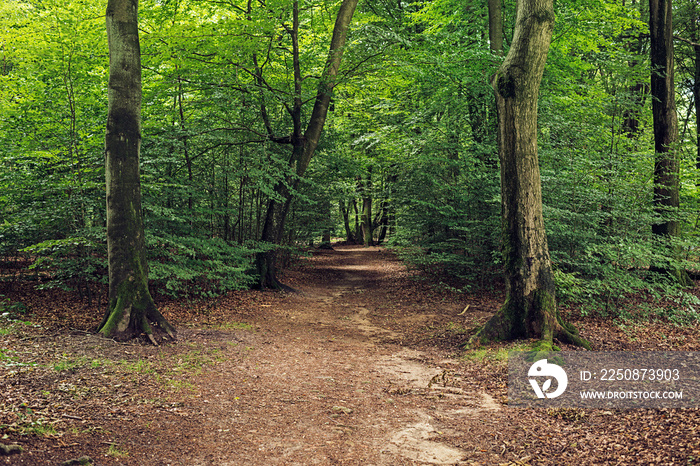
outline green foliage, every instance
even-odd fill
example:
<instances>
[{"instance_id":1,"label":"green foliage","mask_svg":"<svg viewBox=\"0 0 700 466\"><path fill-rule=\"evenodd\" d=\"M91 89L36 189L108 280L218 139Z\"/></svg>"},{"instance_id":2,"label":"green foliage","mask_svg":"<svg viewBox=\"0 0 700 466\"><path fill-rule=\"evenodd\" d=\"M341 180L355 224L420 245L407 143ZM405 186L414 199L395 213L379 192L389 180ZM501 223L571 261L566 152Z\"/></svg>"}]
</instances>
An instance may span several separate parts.
<instances>
[{"instance_id":1,"label":"green foliage","mask_svg":"<svg viewBox=\"0 0 700 466\"><path fill-rule=\"evenodd\" d=\"M40 277L39 289L56 287L67 290L78 290L82 297L84 292L89 300L91 300L90 285L94 283L105 285L107 281L106 246L102 229L83 230L84 235L62 239L48 240L25 248L21 251L35 257L34 263L29 268L35 270Z\"/></svg>"},{"instance_id":2,"label":"green foliage","mask_svg":"<svg viewBox=\"0 0 700 466\"><path fill-rule=\"evenodd\" d=\"M28 309L23 303L18 301L14 302L8 297L4 295L0 294L0 317L4 317L9 320L18 319L22 315L26 314Z\"/></svg>"},{"instance_id":3,"label":"green foliage","mask_svg":"<svg viewBox=\"0 0 700 466\"><path fill-rule=\"evenodd\" d=\"M684 239L658 237L652 234L651 225L665 218L677 217L687 226L685 211L661 213L655 211L651 202L654 155L649 100L643 84L648 81L647 57L642 53L645 26L636 7L592 1L590 10L569 10L567 5L560 5L564 15L587 18L582 27L567 31L566 40L553 41L540 108L540 154L545 216L550 251L554 265L558 300L577 304L584 314L594 313L617 316L626 315L629 295L647 292L670 296L678 289L673 282L649 272L650 268L669 265L683 269L695 267L690 263L678 260L674 251L689 248ZM586 28L595 26L600 33L592 35ZM560 16L558 28L566 28Z\"/></svg>"},{"instance_id":4,"label":"green foliage","mask_svg":"<svg viewBox=\"0 0 700 466\"><path fill-rule=\"evenodd\" d=\"M679 326L693 325L700 321L700 299L695 295L682 290L678 290L674 293L669 293L665 304L656 314Z\"/></svg>"},{"instance_id":5,"label":"green foliage","mask_svg":"<svg viewBox=\"0 0 700 466\"><path fill-rule=\"evenodd\" d=\"M125 449L120 447L115 444L110 444L105 454L105 456L116 458L129 458L129 452Z\"/></svg>"},{"instance_id":6,"label":"green foliage","mask_svg":"<svg viewBox=\"0 0 700 466\"><path fill-rule=\"evenodd\" d=\"M163 288L165 294L175 297L211 297L224 293L229 290L242 289L250 286L254 279L250 271L255 250L238 245L232 245L218 238L203 239L190 236L182 237L164 234L160 236L148 236L149 252L150 278Z\"/></svg>"},{"instance_id":7,"label":"green foliage","mask_svg":"<svg viewBox=\"0 0 700 466\"><path fill-rule=\"evenodd\" d=\"M500 206L498 198L498 185L495 176L473 176L464 166L479 164L478 160L467 159L457 164L451 164L429 159L412 167L397 183L395 188L397 209L396 218L397 231L390 242L397 247L401 255L411 263L428 272L474 282L481 286L487 285L499 270L498 239L500 235L498 214ZM451 179L451 166L459 166L460 175Z\"/></svg>"},{"instance_id":8,"label":"green foliage","mask_svg":"<svg viewBox=\"0 0 700 466\"><path fill-rule=\"evenodd\" d=\"M386 57L380 72L352 86L348 104L353 113L342 113L334 119L334 129L342 128L350 134L348 156L365 163L356 164L362 172L351 175L360 180L368 180L371 172L372 198L387 211L389 243L409 263L437 276L449 286L464 287L466 279L480 286L490 286L499 264L499 193L493 98L486 76L494 67L494 59L483 39L482 28L471 21L474 15L486 13L484 3L440 1L411 4L402 12L404 23L387 22L387 26L401 38L400 45ZM365 181L356 183L354 198L363 198L366 189Z\"/></svg>"},{"instance_id":9,"label":"green foliage","mask_svg":"<svg viewBox=\"0 0 700 466\"><path fill-rule=\"evenodd\" d=\"M292 132L291 110L299 98L304 118L308 118L325 60L337 2L309 2L300 11L299 59L304 80L293 81L291 1L248 2L145 1L140 4L143 87L142 191L151 279L158 289L173 297L207 297L254 284L254 253L274 247L260 242L268 202L281 200L274 187L300 181L279 249L282 258L328 234L360 242L364 205L371 204L371 237L395 248L408 263L432 274L452 289L494 286L500 273L500 198L495 111L490 80L502 58L489 51L486 2L473 0L361 2L354 19L323 137L303 181L290 168L291 145L284 140ZM678 102L682 128L681 209L659 214L652 209L653 150L645 11L642 3L601 0L556 2L557 20L540 97L539 140L545 219L560 301L579 305L583 312L624 317L629 294L644 293L679 301L653 310L667 319L688 322L697 306L670 281L649 271L657 266L699 271L700 193L696 163L696 128L692 123L693 49L681 42L677 49ZM40 286L78 290L90 300L94 289L106 287L106 267L103 153L108 55L103 21L105 1L0 2L0 278L5 285L24 278L38 279ZM675 12L680 34L695 34L696 2L680 1ZM653 236L649 225L671 216L681 221L681 237L666 241ZM506 50L514 28L515 1L503 2ZM0 311L22 315L20 304L0 301Z\"/></svg>"},{"instance_id":10,"label":"green foliage","mask_svg":"<svg viewBox=\"0 0 700 466\"><path fill-rule=\"evenodd\" d=\"M62 372L66 371L72 373L85 366L89 363L86 357L75 358L77 359L68 358L66 354L63 354L63 358L58 362L54 364L53 369L57 372Z\"/></svg>"}]
</instances>

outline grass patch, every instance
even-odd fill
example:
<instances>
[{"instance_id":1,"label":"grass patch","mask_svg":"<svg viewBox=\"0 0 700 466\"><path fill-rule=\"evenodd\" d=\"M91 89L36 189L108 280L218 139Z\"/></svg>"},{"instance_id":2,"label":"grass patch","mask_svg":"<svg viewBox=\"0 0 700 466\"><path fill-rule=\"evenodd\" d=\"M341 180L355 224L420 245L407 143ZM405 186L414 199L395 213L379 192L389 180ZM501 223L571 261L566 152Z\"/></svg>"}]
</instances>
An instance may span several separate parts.
<instances>
[{"instance_id":1,"label":"grass patch","mask_svg":"<svg viewBox=\"0 0 700 466\"><path fill-rule=\"evenodd\" d=\"M16 415L17 419L14 423L10 425L4 424L0 425L0 431L13 432L22 435L34 435L46 437L58 435L53 423L42 416L37 417L33 410L24 404L9 411Z\"/></svg>"},{"instance_id":2,"label":"grass patch","mask_svg":"<svg viewBox=\"0 0 700 466\"><path fill-rule=\"evenodd\" d=\"M31 421L25 428L26 432L34 434L38 436L52 436L58 434L54 426L50 424L43 418L40 418L35 421Z\"/></svg>"},{"instance_id":3,"label":"grass patch","mask_svg":"<svg viewBox=\"0 0 700 466\"><path fill-rule=\"evenodd\" d=\"M119 448L118 446L114 444L110 444L109 448L107 450L106 455L111 457L118 458L125 458L129 456L129 452L127 450Z\"/></svg>"},{"instance_id":4,"label":"grass patch","mask_svg":"<svg viewBox=\"0 0 700 466\"><path fill-rule=\"evenodd\" d=\"M94 369L100 368L106 365L105 361L98 359L93 359L90 363L90 367Z\"/></svg>"},{"instance_id":5,"label":"grass patch","mask_svg":"<svg viewBox=\"0 0 700 466\"><path fill-rule=\"evenodd\" d=\"M183 373L197 375L201 374L204 367L215 363L216 359L198 349L199 350L192 350L180 356L176 364L172 369L173 372Z\"/></svg>"},{"instance_id":6,"label":"grass patch","mask_svg":"<svg viewBox=\"0 0 700 466\"><path fill-rule=\"evenodd\" d=\"M197 386L192 383L185 381L174 379L161 379L161 381L164 381L166 386L175 391L180 392L188 391L194 394L197 392Z\"/></svg>"},{"instance_id":7,"label":"grass patch","mask_svg":"<svg viewBox=\"0 0 700 466\"><path fill-rule=\"evenodd\" d=\"M28 321L24 321L19 319L13 319L12 316L7 313L2 313L4 314L0 314L0 336L8 335L21 334L23 326L28 327L39 327L39 325L33 323Z\"/></svg>"},{"instance_id":8,"label":"grass patch","mask_svg":"<svg viewBox=\"0 0 700 466\"><path fill-rule=\"evenodd\" d=\"M0 349L0 365L6 367L33 367L38 365L36 363L26 362L21 361L18 357L14 355L17 352L12 350L6 349Z\"/></svg>"},{"instance_id":9,"label":"grass patch","mask_svg":"<svg viewBox=\"0 0 700 466\"><path fill-rule=\"evenodd\" d=\"M479 349L467 350L463 356L466 359L474 361L496 361L500 362L507 361L508 357L508 350L504 348L477 348Z\"/></svg>"},{"instance_id":10,"label":"grass patch","mask_svg":"<svg viewBox=\"0 0 700 466\"><path fill-rule=\"evenodd\" d=\"M124 360L120 360L119 363L122 367L123 370L129 373L148 374L153 374L157 372L152 362L141 359L131 362Z\"/></svg>"},{"instance_id":11,"label":"grass patch","mask_svg":"<svg viewBox=\"0 0 700 466\"><path fill-rule=\"evenodd\" d=\"M469 330L468 328L461 324L453 322L448 322L446 326L446 330L455 334L463 334L468 332Z\"/></svg>"},{"instance_id":12,"label":"grass patch","mask_svg":"<svg viewBox=\"0 0 700 466\"><path fill-rule=\"evenodd\" d=\"M75 372L80 368L87 365L88 361L86 357L81 357L74 359L67 358L67 354L62 354L65 359L55 363L53 367L56 372L65 372L63 371L71 372Z\"/></svg>"},{"instance_id":13,"label":"grass patch","mask_svg":"<svg viewBox=\"0 0 700 466\"><path fill-rule=\"evenodd\" d=\"M217 325L218 328L224 330L252 330L255 328L251 324L243 322L227 322Z\"/></svg>"},{"instance_id":14,"label":"grass patch","mask_svg":"<svg viewBox=\"0 0 700 466\"><path fill-rule=\"evenodd\" d=\"M514 351L531 351L531 344L525 342L521 342L505 347L485 347L470 349L465 351L462 357L467 360L482 362L486 361L495 362L506 364L508 360L508 353Z\"/></svg>"}]
</instances>

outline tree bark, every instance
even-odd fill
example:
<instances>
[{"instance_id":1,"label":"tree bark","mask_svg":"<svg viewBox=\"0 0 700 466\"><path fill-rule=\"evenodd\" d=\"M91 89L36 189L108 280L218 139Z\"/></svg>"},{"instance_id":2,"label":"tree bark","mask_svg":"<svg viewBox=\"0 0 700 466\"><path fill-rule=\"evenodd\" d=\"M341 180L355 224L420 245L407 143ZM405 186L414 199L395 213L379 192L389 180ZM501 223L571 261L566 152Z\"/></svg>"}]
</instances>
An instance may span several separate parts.
<instances>
[{"instance_id":1,"label":"tree bark","mask_svg":"<svg viewBox=\"0 0 700 466\"><path fill-rule=\"evenodd\" d=\"M667 238L678 236L680 226L678 220L668 217L675 215L679 206L679 158L677 147L679 132L675 99L672 0L649 0L650 12L649 22L651 42L651 86L655 152L654 181L654 192L653 201L657 213L663 220L652 225L652 233ZM652 270L670 274L682 284L688 284L689 280L686 272L668 264L652 264ZM676 255L672 249L671 254Z\"/></svg>"},{"instance_id":2,"label":"tree bark","mask_svg":"<svg viewBox=\"0 0 700 466\"><path fill-rule=\"evenodd\" d=\"M696 167L700 170L700 45L694 45L695 59L694 84L693 88L696 122Z\"/></svg>"},{"instance_id":3,"label":"tree bark","mask_svg":"<svg viewBox=\"0 0 700 466\"><path fill-rule=\"evenodd\" d=\"M368 169L367 179L364 182L360 181L361 186L362 198L361 230L363 246L374 246L373 235L374 229L372 211L372 169L371 165Z\"/></svg>"},{"instance_id":4,"label":"tree bark","mask_svg":"<svg viewBox=\"0 0 700 466\"><path fill-rule=\"evenodd\" d=\"M637 139L641 133L641 128L639 119L641 110L644 106L646 98L650 90L648 81L639 81L629 87L630 98L630 102L623 111L623 116L622 130L628 139ZM629 51L631 58L629 62L629 68L634 69L639 65L639 61L638 57L642 57L646 40L644 31L635 27L631 33L636 36L636 41L630 42ZM646 11L644 11L645 2L639 2L639 13L642 17L646 16ZM625 34L630 33L626 31Z\"/></svg>"},{"instance_id":5,"label":"tree bark","mask_svg":"<svg viewBox=\"0 0 700 466\"><path fill-rule=\"evenodd\" d=\"M339 209L341 214L343 218L344 227L346 236L346 242L349 244L355 244L355 237L351 229L350 224L349 214L351 203L348 201L347 207L345 201L346 200L339 200Z\"/></svg>"},{"instance_id":6,"label":"tree bark","mask_svg":"<svg viewBox=\"0 0 700 466\"><path fill-rule=\"evenodd\" d=\"M279 245L283 236L285 221L293 200L293 193L298 184L299 178L303 176L318 146L321 134L326 121L332 95L340 66L350 24L359 0L343 0L338 12L332 35L328 58L317 89L317 94L312 112L305 130L302 135L301 124L301 84L302 80L297 39L299 22L298 17L298 2L294 2L293 12L294 22L292 29L294 75L295 83L295 100L292 113L293 125L293 133L290 139L293 147L289 166L295 171L296 176L277 186L276 191L284 201L270 200L264 225L261 240L270 244ZM260 279L259 284L261 288L285 288L277 278L276 249L271 249L257 255L257 268ZM286 186L292 186L291 190Z\"/></svg>"},{"instance_id":7,"label":"tree bark","mask_svg":"<svg viewBox=\"0 0 700 466\"><path fill-rule=\"evenodd\" d=\"M506 290L505 304L472 339L472 343L493 340L507 340L521 338L537 338L542 340L541 350L551 349L554 338L588 347L588 342L577 336L574 329L563 322L557 309L554 283L543 218L541 189L537 145L537 110L539 89L551 40L554 21L553 0L519 0L513 41L508 54L493 79L498 111L498 140L501 171L503 247Z\"/></svg>"},{"instance_id":8,"label":"tree bark","mask_svg":"<svg viewBox=\"0 0 700 466\"><path fill-rule=\"evenodd\" d=\"M362 209L361 224L361 228L363 240L363 244L366 246L374 246L373 235L373 230L374 230L372 214L372 198L366 194L363 197Z\"/></svg>"},{"instance_id":9,"label":"tree bark","mask_svg":"<svg viewBox=\"0 0 700 466\"><path fill-rule=\"evenodd\" d=\"M503 55L503 45L504 41L503 24L501 0L488 0L489 33L490 50L497 55Z\"/></svg>"},{"instance_id":10,"label":"tree bark","mask_svg":"<svg viewBox=\"0 0 700 466\"><path fill-rule=\"evenodd\" d=\"M163 317L157 309L149 292L140 186L139 157L141 138L141 71L138 29L138 0L108 0L106 19L110 56L110 74L108 88L108 114L105 141L105 152L108 260L109 268L109 302L107 311L98 331L106 337L123 341L143 334L154 344L166 335L175 339L175 330Z\"/></svg>"},{"instance_id":11,"label":"tree bark","mask_svg":"<svg viewBox=\"0 0 700 466\"><path fill-rule=\"evenodd\" d=\"M694 101L696 125L696 168L700 170L700 45L697 44L700 40L700 21L692 22L691 35L692 42L697 45L693 45L694 57L693 98L694 96ZM697 18L700 14L700 4L694 2L692 11L692 15Z\"/></svg>"},{"instance_id":12,"label":"tree bark","mask_svg":"<svg viewBox=\"0 0 700 466\"><path fill-rule=\"evenodd\" d=\"M382 244L386 238L388 232L389 220L389 213L390 205L388 200L383 200L380 206L380 215L375 223L379 230L377 237L377 244Z\"/></svg>"}]
</instances>

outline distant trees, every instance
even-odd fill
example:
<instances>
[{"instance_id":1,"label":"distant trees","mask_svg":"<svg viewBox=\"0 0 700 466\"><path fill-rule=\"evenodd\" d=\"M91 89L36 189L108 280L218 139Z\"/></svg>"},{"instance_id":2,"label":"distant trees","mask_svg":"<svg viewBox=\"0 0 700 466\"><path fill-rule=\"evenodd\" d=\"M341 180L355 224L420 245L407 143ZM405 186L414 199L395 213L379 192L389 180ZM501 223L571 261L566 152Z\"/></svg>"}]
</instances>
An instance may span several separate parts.
<instances>
[{"instance_id":1,"label":"distant trees","mask_svg":"<svg viewBox=\"0 0 700 466\"><path fill-rule=\"evenodd\" d=\"M650 53L651 57L651 86L655 158L654 171L654 196L653 201L660 220L651 225L655 234L672 240L680 235L680 223L677 217L680 204L680 161L678 143L679 130L676 104L675 69L674 63L673 14L672 0L649 0ZM671 273L679 283L686 285L690 283L687 273L672 259L672 265L653 264L653 269ZM677 248L671 245L671 250Z\"/></svg>"},{"instance_id":2,"label":"distant trees","mask_svg":"<svg viewBox=\"0 0 700 466\"><path fill-rule=\"evenodd\" d=\"M293 103L286 106L292 121L292 133L282 141L291 143L292 148L288 163L292 171L285 179L276 185L275 192L278 196L270 198L261 235L261 241L279 246L283 237L286 219L294 198L292 193L298 188L299 181L304 175L318 146L322 131L326 121L332 96L336 83L351 21L359 0L343 0L339 8L332 34L327 60L319 78L317 93L312 111L304 130L302 110L303 105L302 82L305 78L302 73L299 43L300 26L299 17L299 2L294 0L292 4L292 25L286 29L291 36L294 86ZM279 288L281 285L277 278L276 250L274 247L257 254L257 268L260 287ZM269 139L276 140L270 123L266 121ZM263 105L261 117L266 120L266 112Z\"/></svg>"}]
</instances>

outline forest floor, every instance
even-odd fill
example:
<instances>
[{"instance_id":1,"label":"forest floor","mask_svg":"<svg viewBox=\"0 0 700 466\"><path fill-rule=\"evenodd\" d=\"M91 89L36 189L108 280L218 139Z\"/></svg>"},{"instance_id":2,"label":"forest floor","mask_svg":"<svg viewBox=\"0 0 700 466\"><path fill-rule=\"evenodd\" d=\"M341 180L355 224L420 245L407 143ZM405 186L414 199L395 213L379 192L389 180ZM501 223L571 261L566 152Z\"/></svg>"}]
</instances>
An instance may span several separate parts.
<instances>
[{"instance_id":1,"label":"forest floor","mask_svg":"<svg viewBox=\"0 0 700 466\"><path fill-rule=\"evenodd\" d=\"M518 409L506 405L507 350L525 348L533 342L498 344L464 353L460 346L504 301L501 291L452 294L416 277L393 254L381 248L339 246L333 251L317 251L285 272L284 281L299 291L295 293L241 291L206 303L159 302L163 314L179 328L179 343L156 347L136 342L120 343L97 337L89 331L99 323L102 312L79 303L71 294L18 287L5 295L29 307L24 320L0 324L0 444L21 446L23 452L0 456L0 464L48 465L75 464L86 455L97 465L230 465L609 464L693 464L700 459L700 410L667 410ZM565 316L576 324L597 350L699 350L698 327L679 327L663 322L625 324L598 317L577 317L574 311Z\"/></svg>"}]
</instances>

